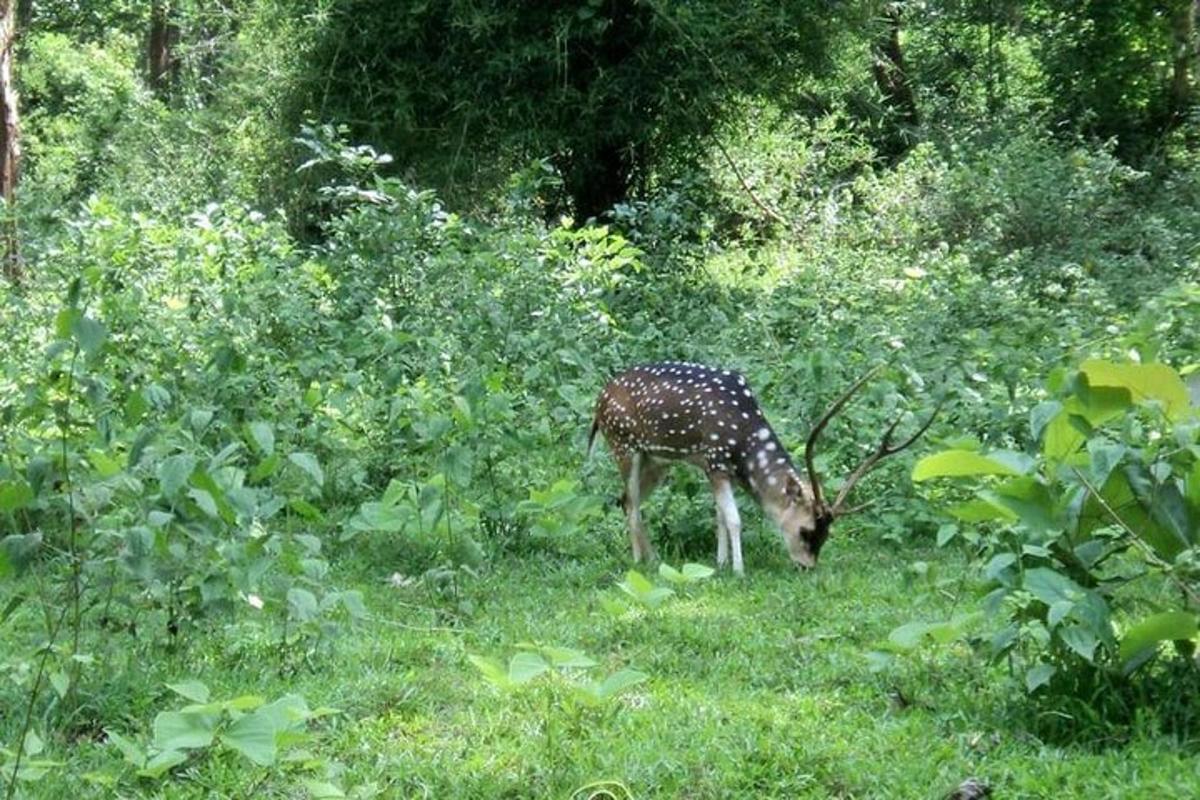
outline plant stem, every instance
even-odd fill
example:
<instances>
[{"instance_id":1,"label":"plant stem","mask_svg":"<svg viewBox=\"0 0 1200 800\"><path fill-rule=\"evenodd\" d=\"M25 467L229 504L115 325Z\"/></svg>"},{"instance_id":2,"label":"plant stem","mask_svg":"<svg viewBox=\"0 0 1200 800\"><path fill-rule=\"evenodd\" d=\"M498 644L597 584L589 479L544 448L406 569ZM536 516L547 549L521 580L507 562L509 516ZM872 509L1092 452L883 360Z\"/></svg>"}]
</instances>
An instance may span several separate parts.
<instances>
[{"instance_id":1,"label":"plant stem","mask_svg":"<svg viewBox=\"0 0 1200 800\"><path fill-rule=\"evenodd\" d=\"M33 686L30 691L25 711L25 715L16 746L16 753L5 796L6 800L11 800L15 795L17 779L25 748L25 742L32 723L33 713L37 698L40 693L49 657L53 651L53 645L69 610L70 606L64 605L55 624L49 633L49 638L42 651Z\"/></svg>"},{"instance_id":2,"label":"plant stem","mask_svg":"<svg viewBox=\"0 0 1200 800\"><path fill-rule=\"evenodd\" d=\"M78 537L78 525L75 511L73 486L68 448L68 435L75 370L80 350L78 340L74 345L66 380L66 397L59 421L60 438L63 478L67 496L69 529L68 554L70 569L70 585L71 631L72 635L71 656L78 655L82 621L81 603L82 585L82 562L79 554ZM72 658L68 693L73 697L78 680L80 665L78 659Z\"/></svg>"},{"instance_id":3,"label":"plant stem","mask_svg":"<svg viewBox=\"0 0 1200 800\"><path fill-rule=\"evenodd\" d=\"M1142 552L1147 561L1165 573L1169 579L1173 581L1185 596L1193 605L1200 606L1200 594L1186 582L1179 578L1174 572L1171 564L1163 559L1119 516L1078 468L1072 468L1075 475L1085 486L1101 506L1111 517L1130 537L1132 541Z\"/></svg>"}]
</instances>

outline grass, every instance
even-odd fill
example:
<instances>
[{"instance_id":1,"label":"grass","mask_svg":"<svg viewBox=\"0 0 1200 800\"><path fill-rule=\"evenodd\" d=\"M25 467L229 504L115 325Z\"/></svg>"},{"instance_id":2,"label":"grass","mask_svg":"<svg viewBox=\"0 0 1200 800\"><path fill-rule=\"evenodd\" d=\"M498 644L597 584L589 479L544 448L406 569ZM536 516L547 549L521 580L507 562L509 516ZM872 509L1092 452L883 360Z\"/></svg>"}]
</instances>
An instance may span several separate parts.
<instances>
[{"instance_id":1,"label":"grass","mask_svg":"<svg viewBox=\"0 0 1200 800\"><path fill-rule=\"evenodd\" d=\"M122 634L95 645L105 656L88 680L106 687L81 711L77 740L51 754L69 765L26 789L32 797L97 790L79 777L89 771L116 772L120 757L100 742L99 728L146 733L155 713L182 705L164 684L195 677L209 683L216 698L254 692L270 699L290 691L343 712L320 723L312 750L335 761L334 778L344 787L375 785L385 797L565 797L595 781L617 781L635 798L784 797L940 797L971 775L987 781L1001 797L1185 797L1200 793L1200 768L1191 750L1147 729L1116 745L1052 747L1023 730L1002 671L978 661L964 648L937 651L873 674L865 654L895 626L915 617L938 620L970 600L961 554L844 533L831 541L816 572L798 573L765 529L747 542L748 575L742 580L727 574L682 589L659 609L614 616L600 606L628 566L615 512L602 523L611 539L608 555L579 561L544 555L504 558L461 586L474 612L457 622L419 586L398 587L364 540L342 562L340 582L363 590L372 618L305 659L297 668L282 670L277 638L249 620L193 632L178 651ZM650 678L599 709L573 707L562 684L541 679L510 695L486 683L468 660L469 653L508 659L524 641L578 648L600 661L599 675L627 666L647 672ZM267 772L226 754L185 765L165 787L124 776L122 796L297 796L301 768ZM908 566L916 558L929 563L931 577L917 577ZM5 740L11 741L15 718L5 713Z\"/></svg>"}]
</instances>

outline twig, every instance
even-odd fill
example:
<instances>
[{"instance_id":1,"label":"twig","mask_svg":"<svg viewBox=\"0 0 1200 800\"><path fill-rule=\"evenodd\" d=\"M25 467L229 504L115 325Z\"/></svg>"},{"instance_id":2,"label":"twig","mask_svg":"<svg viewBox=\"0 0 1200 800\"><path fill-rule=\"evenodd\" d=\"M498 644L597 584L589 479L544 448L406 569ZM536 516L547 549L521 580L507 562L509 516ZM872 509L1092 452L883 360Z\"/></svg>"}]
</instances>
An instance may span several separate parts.
<instances>
[{"instance_id":1,"label":"twig","mask_svg":"<svg viewBox=\"0 0 1200 800\"><path fill-rule=\"evenodd\" d=\"M78 530L74 500L74 493L71 468L68 449L68 428L71 416L71 401L74 388L75 368L80 351L79 341L75 341L67 376L66 397L59 423L63 478L67 496L69 521L69 552L71 587L72 624L72 657L78 656L82 621L81 599L82 591L82 561L79 553ZM73 658L69 691L73 696L79 676L80 668L79 660Z\"/></svg>"},{"instance_id":2,"label":"twig","mask_svg":"<svg viewBox=\"0 0 1200 800\"><path fill-rule=\"evenodd\" d=\"M650 0L647 4L653 12L675 30L682 40L695 50L707 62L716 80L729 88L733 88L731 83L719 65L706 49L698 42L672 17L659 8L656 2ZM712 133L711 138L734 173L743 189L758 208L768 217L789 227L793 227L790 222L777 211L767 205L759 198L746 181L737 165L716 134Z\"/></svg>"},{"instance_id":3,"label":"twig","mask_svg":"<svg viewBox=\"0 0 1200 800\"><path fill-rule=\"evenodd\" d=\"M710 136L720 152L734 173L743 189L752 201L765 215L781 224L791 227L790 222L778 212L765 204L757 195L747 182L736 163L715 133Z\"/></svg>"},{"instance_id":4,"label":"twig","mask_svg":"<svg viewBox=\"0 0 1200 800\"><path fill-rule=\"evenodd\" d=\"M363 618L371 622L388 625L407 630L430 633L442 632L449 633L465 633L467 629L460 629L445 627L433 626L427 627L411 625L406 623L380 617L372 616L364 616Z\"/></svg>"},{"instance_id":5,"label":"twig","mask_svg":"<svg viewBox=\"0 0 1200 800\"><path fill-rule=\"evenodd\" d=\"M48 659L53 651L54 644L67 613L71 609L70 605L64 605L51 631L40 658L33 686L30 691L23 722L16 746L16 753L6 793L6 800L12 800L15 794L19 770L25 748L25 742L32 723L33 712L37 698L40 693Z\"/></svg>"}]
</instances>

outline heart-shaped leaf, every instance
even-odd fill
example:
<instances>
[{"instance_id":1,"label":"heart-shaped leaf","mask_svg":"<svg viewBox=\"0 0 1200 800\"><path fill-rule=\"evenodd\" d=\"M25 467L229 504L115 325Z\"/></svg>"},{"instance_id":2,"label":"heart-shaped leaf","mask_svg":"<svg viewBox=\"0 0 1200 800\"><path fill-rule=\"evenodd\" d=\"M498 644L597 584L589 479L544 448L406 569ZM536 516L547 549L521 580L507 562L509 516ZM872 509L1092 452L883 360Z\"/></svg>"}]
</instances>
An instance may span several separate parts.
<instances>
[{"instance_id":1,"label":"heart-shaped leaf","mask_svg":"<svg viewBox=\"0 0 1200 800\"><path fill-rule=\"evenodd\" d=\"M154 746L161 750L181 750L207 747L211 744L218 718L217 714L171 712L160 712L156 717L153 725L154 731Z\"/></svg>"},{"instance_id":2,"label":"heart-shaped leaf","mask_svg":"<svg viewBox=\"0 0 1200 800\"><path fill-rule=\"evenodd\" d=\"M288 455L288 459L311 478L319 487L323 487L325 478L323 471L315 455L307 452L295 452Z\"/></svg>"},{"instance_id":3,"label":"heart-shaped leaf","mask_svg":"<svg viewBox=\"0 0 1200 800\"><path fill-rule=\"evenodd\" d=\"M512 688L513 684L509 677L508 672L502 664L495 659L469 654L468 659L481 673L487 681L501 688L507 689Z\"/></svg>"},{"instance_id":4,"label":"heart-shaped leaf","mask_svg":"<svg viewBox=\"0 0 1200 800\"><path fill-rule=\"evenodd\" d=\"M222 734L220 738L222 743L240 753L257 765L268 766L274 764L277 756L276 727L274 715L265 706L254 712L243 716L234 721Z\"/></svg>"},{"instance_id":5,"label":"heart-shaped leaf","mask_svg":"<svg viewBox=\"0 0 1200 800\"><path fill-rule=\"evenodd\" d=\"M515 685L522 685L531 681L548 670L550 666L539 653L525 651L515 654L509 663L508 676L509 680Z\"/></svg>"},{"instance_id":6,"label":"heart-shaped leaf","mask_svg":"<svg viewBox=\"0 0 1200 800\"><path fill-rule=\"evenodd\" d=\"M1199 632L1196 614L1183 611L1169 611L1152 615L1142 620L1130 628L1121 639L1119 653L1122 660L1126 662L1131 661L1144 651L1155 646L1160 642L1174 640L1187 640L1195 638Z\"/></svg>"},{"instance_id":7,"label":"heart-shaped leaf","mask_svg":"<svg viewBox=\"0 0 1200 800\"><path fill-rule=\"evenodd\" d=\"M181 696L195 703L204 704L208 702L210 696L210 692L207 686L199 681L193 679L174 684L167 684L167 687Z\"/></svg>"}]
</instances>

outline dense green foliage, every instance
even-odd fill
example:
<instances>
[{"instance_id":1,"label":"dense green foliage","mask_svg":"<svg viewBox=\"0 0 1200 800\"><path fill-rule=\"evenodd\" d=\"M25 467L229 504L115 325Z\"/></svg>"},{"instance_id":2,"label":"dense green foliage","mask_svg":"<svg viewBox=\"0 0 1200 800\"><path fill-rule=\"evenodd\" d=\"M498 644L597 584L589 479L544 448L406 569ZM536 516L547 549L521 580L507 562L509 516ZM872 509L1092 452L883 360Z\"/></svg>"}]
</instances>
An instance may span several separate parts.
<instances>
[{"instance_id":1,"label":"dense green foliage","mask_svg":"<svg viewBox=\"0 0 1200 800\"><path fill-rule=\"evenodd\" d=\"M1195 794L1200 503L1200 160L1172 71L1178 19L1142 3L782 3L427 3L245 1L171 6L178 69L154 92L141 74L150 11L132 3L35 2L19 52L27 160L17 208L25 282L0 288L0 790L19 797L107 792L128 796L930 796L976 774L1006 794ZM594 398L608 376L631 363L678 358L740 368L794 455L826 403L874 364L887 368L829 427L817 464L835 487L897 415L906 429L940 402L945 409L918 450L885 462L856 492L871 510L838 525L816 572L799 574L747 501L747 578L713 574L713 503L703 476L683 469L646 507L662 564L631 569L612 464L583 456ZM917 115L872 72L897 30Z\"/></svg>"},{"instance_id":2,"label":"dense green foliage","mask_svg":"<svg viewBox=\"0 0 1200 800\"><path fill-rule=\"evenodd\" d=\"M445 164L440 182L461 182L480 168L511 171L537 155L550 154L580 217L599 215L624 198L631 185L648 182L654 170L695 150L739 93L776 97L792 92L804 67L817 67L827 30L844 23L834 15L835 2L708 3L680 6L600 0L530 7L506 3L457 2L418 4L401 16L382 13L387 4L369 0L335 5L313 48L314 67L303 87L303 107L323 118L364 119L354 133L382 144L409 164Z\"/></svg>"},{"instance_id":3,"label":"dense green foliage","mask_svg":"<svg viewBox=\"0 0 1200 800\"><path fill-rule=\"evenodd\" d=\"M1057 674L1069 684L1058 689L1068 696L1087 694L1070 682L1094 682L1106 671L1128 674L1154 661L1160 641L1174 641L1179 654L1189 661L1195 650L1196 618L1189 610L1200 600L1194 551L1200 532L1200 450L1188 387L1164 363L1118 363L1089 359L1076 373L1056 372L1051 384L1067 384L1066 397L1044 401L1030 409L1030 441L1041 446L1035 459L1006 449L985 453L960 447L924 457L914 468L913 480L963 476L1001 478L949 512L963 522L999 524L984 543L974 531L969 536L991 554L983 572L994 587L982 604L995 619L988 645L992 658L1018 663L1030 692L1052 682ZM889 638L905 650L923 637L952 635L968 620L961 619L947 628L909 626ZM1113 622L1136 613L1145 616L1122 631L1118 642ZM955 536L958 528L950 524L938 533L944 543ZM1171 665L1167 681L1186 680Z\"/></svg>"}]
</instances>

